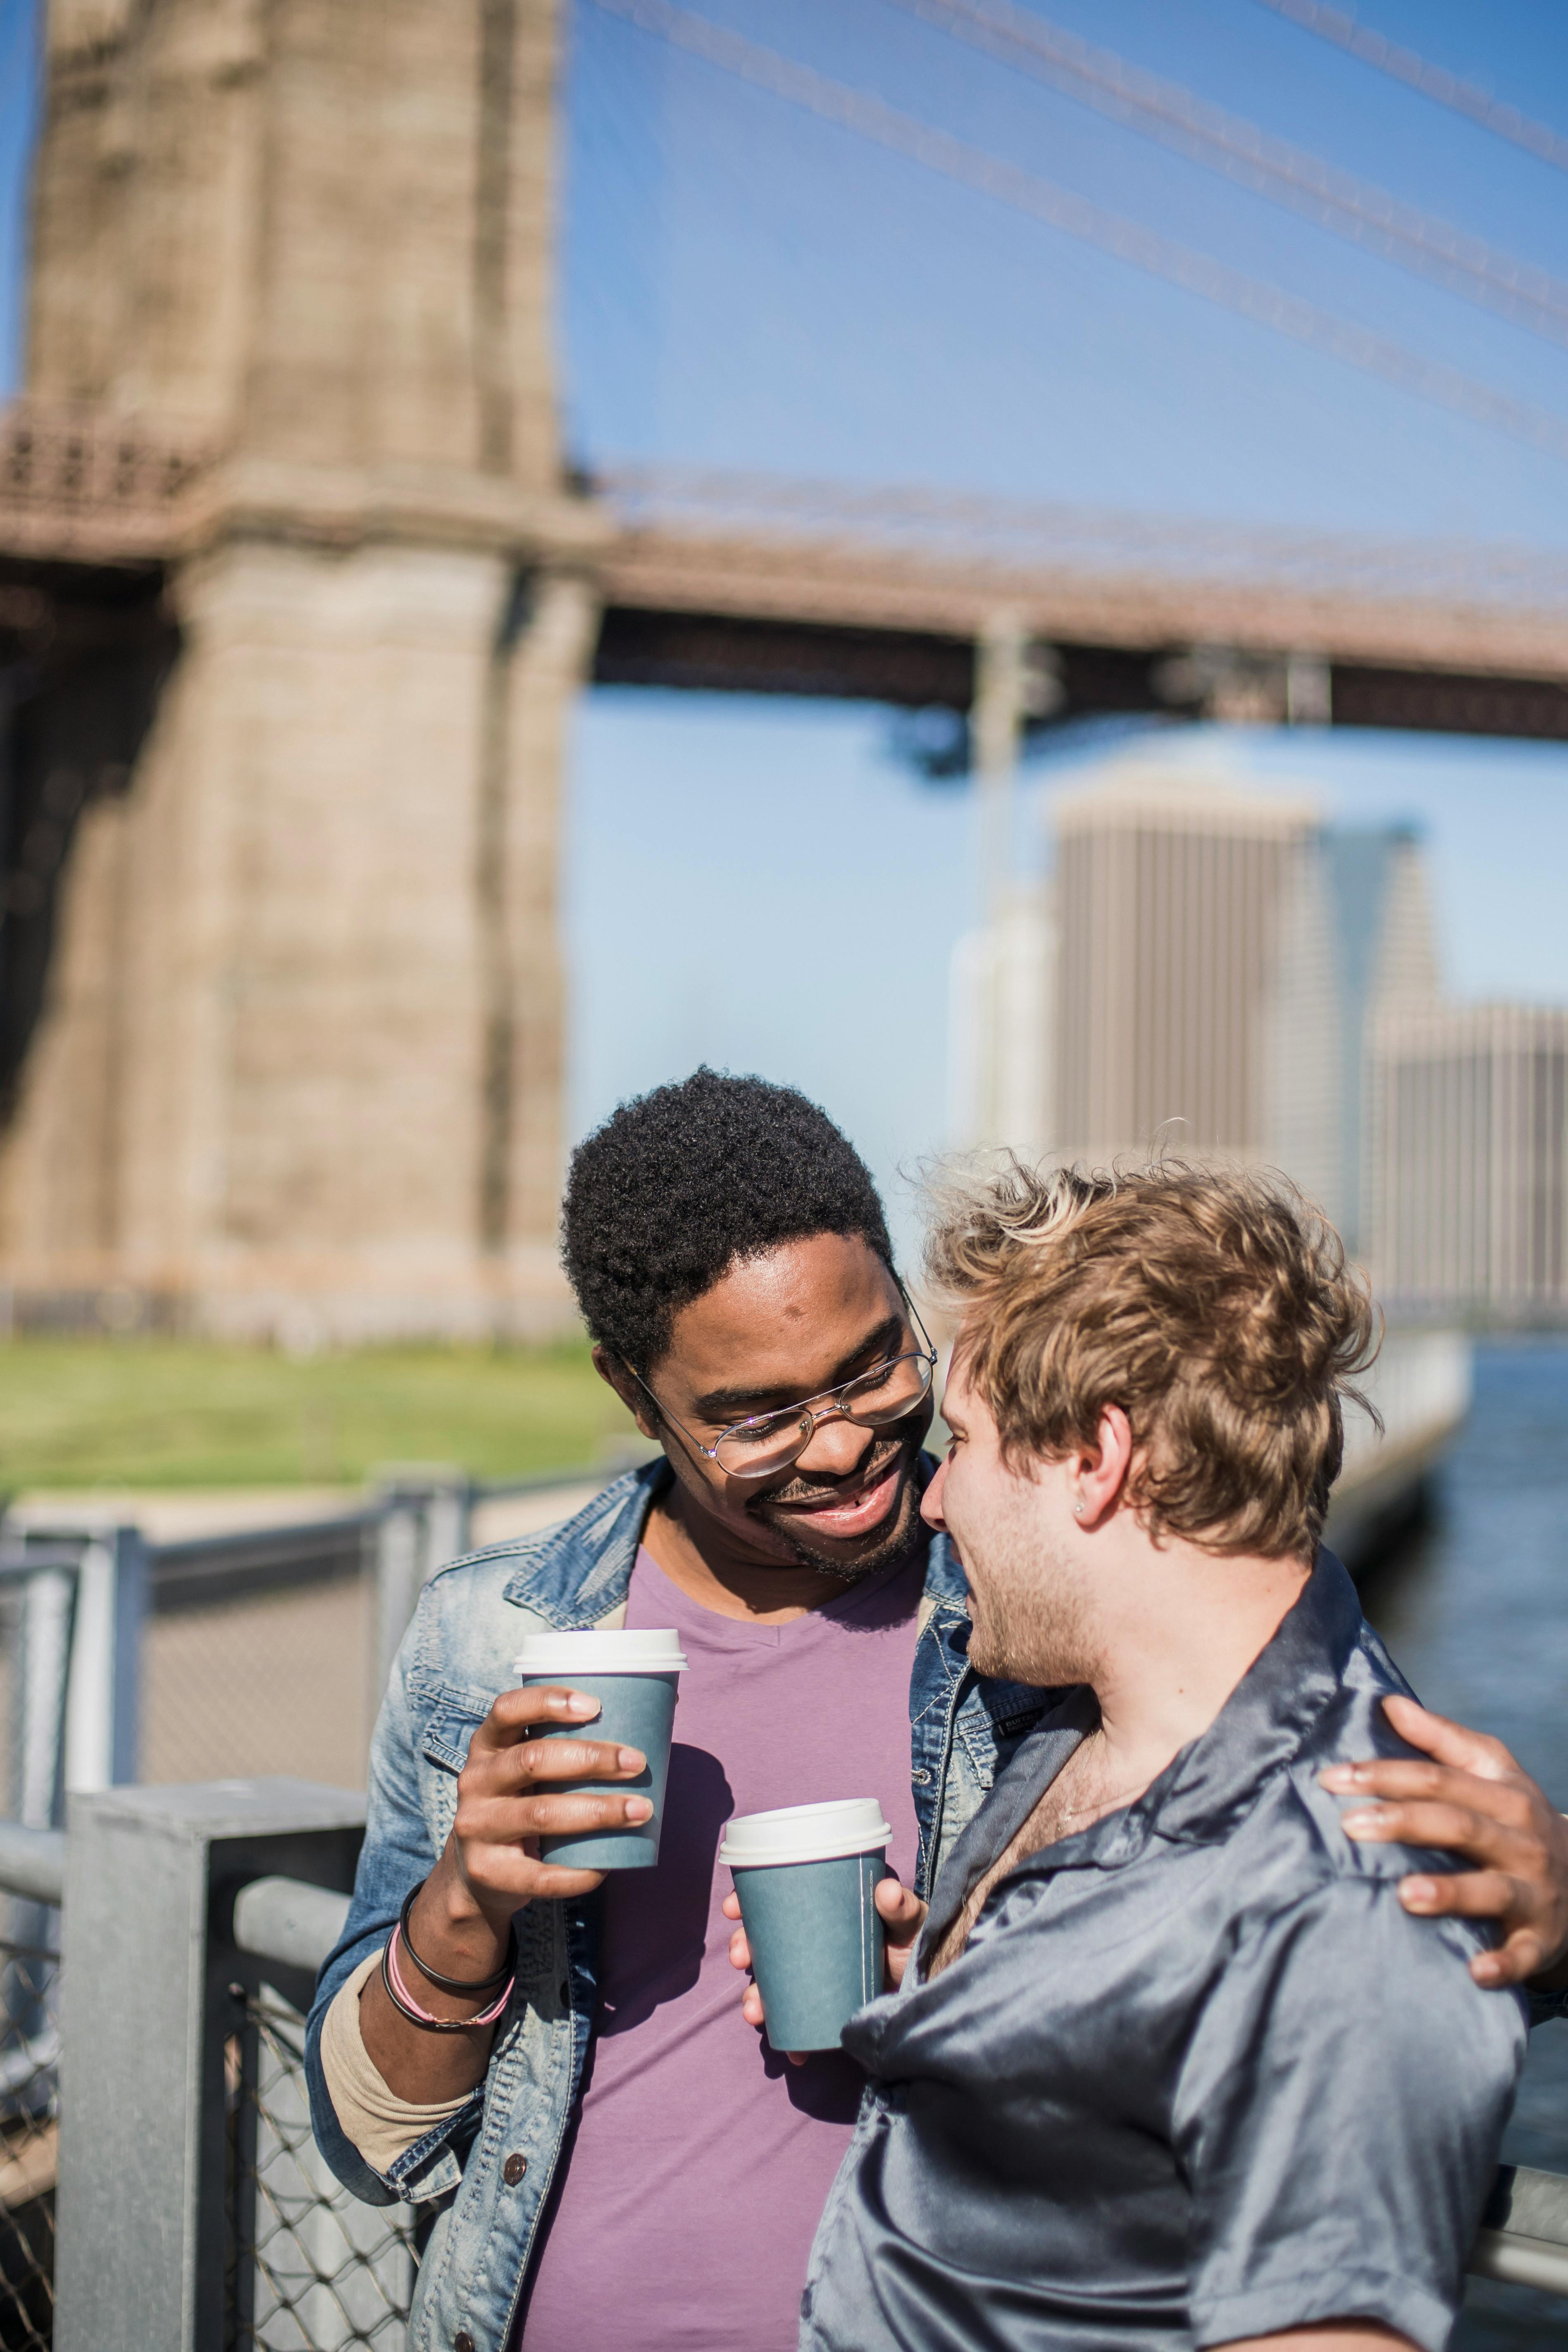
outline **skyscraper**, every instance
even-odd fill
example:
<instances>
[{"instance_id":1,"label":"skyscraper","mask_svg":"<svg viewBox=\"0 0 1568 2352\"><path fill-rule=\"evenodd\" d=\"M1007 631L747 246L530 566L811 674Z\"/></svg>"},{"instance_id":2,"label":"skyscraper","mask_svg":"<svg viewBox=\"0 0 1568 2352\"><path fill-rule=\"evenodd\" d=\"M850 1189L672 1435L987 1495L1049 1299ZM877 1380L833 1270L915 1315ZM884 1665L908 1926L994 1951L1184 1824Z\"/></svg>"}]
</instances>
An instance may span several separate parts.
<instances>
[{"instance_id":1,"label":"skyscraper","mask_svg":"<svg viewBox=\"0 0 1568 2352\"><path fill-rule=\"evenodd\" d=\"M1378 1286L1402 1309L1467 1307L1489 1318L1554 1318L1568 1306L1568 1008L1489 1004L1393 1014L1375 1025L1369 1052L1370 1153L1369 1256Z\"/></svg>"},{"instance_id":2,"label":"skyscraper","mask_svg":"<svg viewBox=\"0 0 1568 2352\"><path fill-rule=\"evenodd\" d=\"M1268 1089L1266 1155L1289 1171L1328 1213L1352 1250L1363 1247L1368 1167L1367 1042L1384 1023L1405 1013L1431 1012L1440 1002L1439 966L1422 846L1411 826L1323 827L1294 874L1294 896L1284 908L1274 988L1273 1027L1266 1066Z\"/></svg>"},{"instance_id":3,"label":"skyscraper","mask_svg":"<svg viewBox=\"0 0 1568 2352\"><path fill-rule=\"evenodd\" d=\"M1298 900L1317 822L1310 803L1246 793L1221 780L1127 762L1088 789L1067 795L1055 805L1059 967L1056 1033L1055 1144L1069 1157L1097 1161L1165 1140L1178 1153L1251 1158L1267 1150L1271 1124L1271 1029L1285 912Z\"/></svg>"},{"instance_id":4,"label":"skyscraper","mask_svg":"<svg viewBox=\"0 0 1568 2352\"><path fill-rule=\"evenodd\" d=\"M1393 1017L1437 1003L1437 961L1419 842L1409 827L1327 827L1310 802L1248 790L1234 776L1144 761L1121 761L1054 803L1055 882L1031 898L1016 893L994 925L962 942L953 962L951 1130L954 1143L1008 1143L1033 1159L1045 1154L1097 1164L1161 1146L1181 1156L1259 1160L1284 1167L1358 1246L1366 1166L1365 1040Z\"/></svg>"}]
</instances>

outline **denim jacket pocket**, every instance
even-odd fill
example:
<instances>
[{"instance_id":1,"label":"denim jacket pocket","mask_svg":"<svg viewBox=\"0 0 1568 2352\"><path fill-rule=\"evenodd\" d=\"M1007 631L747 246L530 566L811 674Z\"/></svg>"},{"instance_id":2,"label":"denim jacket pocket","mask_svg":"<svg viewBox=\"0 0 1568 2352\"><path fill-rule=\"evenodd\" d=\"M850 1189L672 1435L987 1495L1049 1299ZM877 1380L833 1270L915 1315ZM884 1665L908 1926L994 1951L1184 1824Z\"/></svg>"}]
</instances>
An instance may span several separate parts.
<instances>
[{"instance_id":1,"label":"denim jacket pocket","mask_svg":"<svg viewBox=\"0 0 1568 2352\"><path fill-rule=\"evenodd\" d=\"M452 1694L436 1694L432 1711L423 1725L419 1737L420 1751L431 1762L458 1775L465 1766L471 1739L485 1716L473 1711L470 1704L459 1701Z\"/></svg>"},{"instance_id":2,"label":"denim jacket pocket","mask_svg":"<svg viewBox=\"0 0 1568 2352\"><path fill-rule=\"evenodd\" d=\"M452 1830L458 1808L458 1778L466 1764L469 1744L489 1709L475 1696L439 1690L430 1694L417 1737L422 1761L420 1799L435 1852L441 1853Z\"/></svg>"}]
</instances>

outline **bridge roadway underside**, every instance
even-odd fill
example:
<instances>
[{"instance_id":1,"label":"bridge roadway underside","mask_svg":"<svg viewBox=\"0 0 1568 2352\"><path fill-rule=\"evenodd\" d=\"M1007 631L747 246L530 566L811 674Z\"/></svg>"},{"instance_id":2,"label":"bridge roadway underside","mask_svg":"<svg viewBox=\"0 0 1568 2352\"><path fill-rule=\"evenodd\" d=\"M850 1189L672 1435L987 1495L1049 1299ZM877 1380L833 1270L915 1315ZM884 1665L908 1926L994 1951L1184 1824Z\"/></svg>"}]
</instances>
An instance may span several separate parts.
<instances>
[{"instance_id":1,"label":"bridge roadway underside","mask_svg":"<svg viewBox=\"0 0 1568 2352\"><path fill-rule=\"evenodd\" d=\"M79 814L93 798L125 788L179 647L162 563L51 561L0 556L0 870L5 896L0 934L0 1121L6 1116L42 1001L53 930L57 885ZM614 584L602 615L591 679L597 685L864 701L964 719L975 692L974 639L933 630L614 602ZM1334 725L1568 740L1568 688L1558 679L1337 661L1325 665L1326 697L1318 715ZM1053 709L1028 723L1030 734L1096 715L1282 717L1283 666L1257 662L1240 674L1242 707L1217 705L1213 681L1183 677L1184 647L1063 641L1053 644ZM951 730L962 765L963 728Z\"/></svg>"},{"instance_id":2,"label":"bridge roadway underside","mask_svg":"<svg viewBox=\"0 0 1568 2352\"><path fill-rule=\"evenodd\" d=\"M79 810L127 783L179 647L162 563L49 561L0 556L0 868L5 896L0 934L0 1120L4 1120L43 998L58 880ZM612 582L590 676L597 685L876 702L904 710L968 714L976 681L973 637L933 630L618 603ZM1332 724L1568 741L1568 686L1555 678L1331 660L1323 667L1327 691L1317 715ZM1184 675L1185 647L1076 642L1058 636L1053 644L1053 709L1029 723L1030 734L1095 715L1283 718L1284 666L1253 657L1229 683L1244 698L1227 707L1213 681ZM952 729L962 764L963 729Z\"/></svg>"},{"instance_id":3,"label":"bridge roadway underside","mask_svg":"<svg viewBox=\"0 0 1568 2352\"><path fill-rule=\"evenodd\" d=\"M974 693L973 640L921 631L609 604L605 611L592 677L595 684L877 701L899 708L968 711ZM1338 726L1568 740L1568 687L1558 679L1337 661L1329 662L1326 720ZM1173 646L1142 648L1055 641L1059 700L1041 727L1099 715L1149 714L1194 719L1213 715L1213 694L1182 689L1168 675L1186 649Z\"/></svg>"}]
</instances>

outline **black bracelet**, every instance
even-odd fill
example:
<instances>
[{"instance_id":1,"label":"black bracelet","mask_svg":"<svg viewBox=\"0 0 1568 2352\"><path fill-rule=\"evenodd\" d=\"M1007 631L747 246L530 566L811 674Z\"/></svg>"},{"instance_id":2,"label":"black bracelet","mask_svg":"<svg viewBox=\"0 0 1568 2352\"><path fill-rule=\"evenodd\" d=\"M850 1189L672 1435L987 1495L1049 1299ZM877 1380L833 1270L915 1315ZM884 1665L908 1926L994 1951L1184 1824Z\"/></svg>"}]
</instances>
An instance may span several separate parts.
<instances>
[{"instance_id":1,"label":"black bracelet","mask_svg":"<svg viewBox=\"0 0 1568 2352\"><path fill-rule=\"evenodd\" d=\"M391 1938L379 1956L381 1980L387 1996L396 2010L412 2024L423 2031L440 2032L459 2032L472 2030L474 2020L444 2021L417 2011L399 1993L391 1978L388 1964Z\"/></svg>"},{"instance_id":2,"label":"black bracelet","mask_svg":"<svg viewBox=\"0 0 1568 2352\"><path fill-rule=\"evenodd\" d=\"M424 1960L414 1948L409 1932L411 1908L427 1881L420 1881L410 1891L403 1904L399 1919L399 1929L405 1952L427 1980L447 1993L459 1997L474 1996L498 1989L516 1969L515 1923L510 1925L507 1950L500 1968L479 1980L462 1980L442 1974Z\"/></svg>"}]
</instances>

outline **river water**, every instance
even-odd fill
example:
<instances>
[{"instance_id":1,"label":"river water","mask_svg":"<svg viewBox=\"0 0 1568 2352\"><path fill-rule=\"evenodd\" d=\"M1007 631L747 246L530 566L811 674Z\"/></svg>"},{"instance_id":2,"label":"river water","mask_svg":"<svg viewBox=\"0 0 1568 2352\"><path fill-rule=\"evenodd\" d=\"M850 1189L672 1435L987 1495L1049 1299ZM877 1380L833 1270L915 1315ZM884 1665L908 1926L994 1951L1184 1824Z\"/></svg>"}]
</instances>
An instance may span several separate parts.
<instances>
[{"instance_id":1,"label":"river water","mask_svg":"<svg viewBox=\"0 0 1568 2352\"><path fill-rule=\"evenodd\" d=\"M1477 1352L1475 1411L1440 1473L1432 1523L1363 1581L1363 1604L1420 1696L1436 1709L1500 1736L1558 1804L1568 1810L1568 1344L1485 1345ZM1537 2029L1504 2153L1511 2160L1568 2173L1568 2021ZM1562 2352L1568 2344L1568 2299L1474 2281L1451 2352Z\"/></svg>"}]
</instances>

